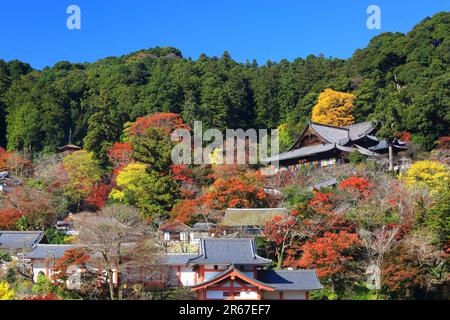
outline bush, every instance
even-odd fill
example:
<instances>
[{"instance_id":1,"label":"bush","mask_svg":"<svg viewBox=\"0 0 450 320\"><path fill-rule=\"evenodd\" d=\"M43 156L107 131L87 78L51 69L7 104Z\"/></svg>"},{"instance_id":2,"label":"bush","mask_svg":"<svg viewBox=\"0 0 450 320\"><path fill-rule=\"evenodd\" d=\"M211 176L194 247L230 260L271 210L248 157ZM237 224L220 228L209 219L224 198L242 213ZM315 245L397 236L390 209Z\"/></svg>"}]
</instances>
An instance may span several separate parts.
<instances>
[{"instance_id":1,"label":"bush","mask_svg":"<svg viewBox=\"0 0 450 320\"><path fill-rule=\"evenodd\" d=\"M360 163L365 162L366 158L366 156L365 156L358 151L356 150L349 153L348 158L349 162L352 164L356 164Z\"/></svg>"}]
</instances>

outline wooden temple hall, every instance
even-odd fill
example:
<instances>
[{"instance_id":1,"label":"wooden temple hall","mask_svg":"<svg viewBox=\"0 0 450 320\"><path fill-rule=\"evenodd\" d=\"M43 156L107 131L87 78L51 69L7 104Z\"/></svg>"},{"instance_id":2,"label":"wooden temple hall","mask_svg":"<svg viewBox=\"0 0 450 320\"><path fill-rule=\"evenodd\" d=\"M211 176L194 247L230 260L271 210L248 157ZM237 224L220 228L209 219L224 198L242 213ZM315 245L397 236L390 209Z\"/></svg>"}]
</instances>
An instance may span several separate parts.
<instances>
[{"instance_id":1,"label":"wooden temple hall","mask_svg":"<svg viewBox=\"0 0 450 320\"><path fill-rule=\"evenodd\" d=\"M264 159L264 162L279 160L279 164L280 170L296 171L301 166L324 167L348 162L348 157L349 153L356 151L367 157L378 159L385 157L388 153L388 146L387 141L376 138L376 133L380 126L378 121L368 121L361 123L341 127L321 124L310 121L298 139L288 151L271 158ZM393 150L394 154L407 149L405 142L400 140L394 140L393 145Z\"/></svg>"}]
</instances>

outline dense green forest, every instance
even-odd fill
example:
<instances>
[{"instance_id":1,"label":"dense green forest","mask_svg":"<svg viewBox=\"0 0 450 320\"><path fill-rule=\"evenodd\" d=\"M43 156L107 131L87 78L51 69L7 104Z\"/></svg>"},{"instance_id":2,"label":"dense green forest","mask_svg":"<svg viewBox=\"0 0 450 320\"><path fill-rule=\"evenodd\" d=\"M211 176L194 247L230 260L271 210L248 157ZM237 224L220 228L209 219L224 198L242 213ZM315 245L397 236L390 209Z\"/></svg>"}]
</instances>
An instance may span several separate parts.
<instances>
[{"instance_id":1,"label":"dense green forest","mask_svg":"<svg viewBox=\"0 0 450 320\"><path fill-rule=\"evenodd\" d=\"M99 158L106 157L106 149L121 136L123 123L157 111L180 113L185 121L200 120L204 122L204 127L231 128L265 127L272 128L286 123L290 135L295 137L309 117L319 93L326 88L353 93L357 96L355 114L357 121L375 118L395 123L399 131L411 132L414 141L429 150L439 136L450 134L450 12L442 12L422 21L408 33L384 33L372 39L366 48L356 50L351 58L344 60L311 55L291 62L285 60L260 64L256 62L237 63L225 51L220 58L202 55L196 60L184 58L178 49L168 47L143 50L119 57L110 57L91 63L73 63L62 61L42 70L34 70L29 64L15 60L7 62L0 60L0 145L12 149L31 150L35 153L53 151L68 141L68 134L72 131L72 142L94 151Z\"/></svg>"}]
</instances>

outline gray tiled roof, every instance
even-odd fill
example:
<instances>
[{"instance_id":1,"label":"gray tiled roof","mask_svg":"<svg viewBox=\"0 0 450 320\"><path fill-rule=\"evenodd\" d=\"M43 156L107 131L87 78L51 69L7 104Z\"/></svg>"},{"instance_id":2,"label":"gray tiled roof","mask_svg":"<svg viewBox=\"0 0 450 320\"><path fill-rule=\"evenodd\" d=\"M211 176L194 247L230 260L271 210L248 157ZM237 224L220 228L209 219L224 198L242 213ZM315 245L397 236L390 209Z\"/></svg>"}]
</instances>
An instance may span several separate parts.
<instances>
[{"instance_id":1,"label":"gray tiled roof","mask_svg":"<svg viewBox=\"0 0 450 320\"><path fill-rule=\"evenodd\" d=\"M371 122L373 121L368 121L360 123L359 123L343 127L349 129L349 136L351 140L357 140L365 136L370 134L374 131L377 126L378 122L377 121Z\"/></svg>"},{"instance_id":2,"label":"gray tiled roof","mask_svg":"<svg viewBox=\"0 0 450 320\"><path fill-rule=\"evenodd\" d=\"M35 246L32 250L25 254L25 258L30 259L41 259L52 258L57 259L62 257L67 250L79 247L75 245L59 244L42 244Z\"/></svg>"},{"instance_id":3,"label":"gray tiled roof","mask_svg":"<svg viewBox=\"0 0 450 320\"><path fill-rule=\"evenodd\" d=\"M335 148L335 144L333 143L329 143L331 144L325 144L315 145L304 147L290 151L282 153L277 156L272 157L264 159L260 161L267 162L268 162L276 160L283 160L294 159L300 157L316 154L333 150Z\"/></svg>"},{"instance_id":4,"label":"gray tiled roof","mask_svg":"<svg viewBox=\"0 0 450 320\"><path fill-rule=\"evenodd\" d=\"M257 276L258 280L274 287L279 291L300 290L317 290L323 288L316 274L315 270L257 270Z\"/></svg>"},{"instance_id":5,"label":"gray tiled roof","mask_svg":"<svg viewBox=\"0 0 450 320\"><path fill-rule=\"evenodd\" d=\"M239 265L263 265L272 264L271 260L263 258L257 255L254 240L250 238L237 238L233 239L223 238L210 238L208 239L201 239L200 244L200 255L195 258L189 260L189 264L223 264L232 265L230 264Z\"/></svg>"},{"instance_id":6,"label":"gray tiled roof","mask_svg":"<svg viewBox=\"0 0 450 320\"><path fill-rule=\"evenodd\" d=\"M368 148L368 149L375 152L384 150L388 149L388 145L386 140L382 140L376 145ZM394 140L393 145L394 148L399 149L407 149L407 146L400 140Z\"/></svg>"},{"instance_id":7,"label":"gray tiled roof","mask_svg":"<svg viewBox=\"0 0 450 320\"><path fill-rule=\"evenodd\" d=\"M339 142L343 142L344 145L347 141L348 143L349 133L349 129L342 127L340 127L325 125L317 123L311 122L310 124L311 128L315 130L319 135L330 143L337 143L342 144Z\"/></svg>"},{"instance_id":8,"label":"gray tiled roof","mask_svg":"<svg viewBox=\"0 0 450 320\"><path fill-rule=\"evenodd\" d=\"M37 244L41 241L44 236L44 231L0 231L0 248L7 249L17 249L30 248Z\"/></svg>"},{"instance_id":9,"label":"gray tiled roof","mask_svg":"<svg viewBox=\"0 0 450 320\"><path fill-rule=\"evenodd\" d=\"M161 264L166 265L179 266L186 265L189 261L191 259L195 258L199 255L197 254L176 253L166 253L168 254L164 254L161 258Z\"/></svg>"}]
</instances>

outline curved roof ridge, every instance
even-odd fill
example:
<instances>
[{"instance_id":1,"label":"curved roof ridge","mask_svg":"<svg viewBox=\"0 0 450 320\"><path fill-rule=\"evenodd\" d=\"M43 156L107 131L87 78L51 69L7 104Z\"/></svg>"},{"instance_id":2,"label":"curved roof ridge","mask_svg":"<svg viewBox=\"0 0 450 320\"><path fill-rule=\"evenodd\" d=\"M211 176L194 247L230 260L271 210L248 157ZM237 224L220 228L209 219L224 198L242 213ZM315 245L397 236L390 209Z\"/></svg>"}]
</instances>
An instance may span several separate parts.
<instances>
[{"instance_id":1,"label":"curved roof ridge","mask_svg":"<svg viewBox=\"0 0 450 320\"><path fill-rule=\"evenodd\" d=\"M243 280L248 282L256 286L258 286L267 291L274 291L275 287L265 283L257 279L250 277L236 268L232 263L228 268L220 273L215 275L209 279L201 283L189 287L194 290L201 288L208 285L211 285L225 279L228 275L233 273Z\"/></svg>"},{"instance_id":2,"label":"curved roof ridge","mask_svg":"<svg viewBox=\"0 0 450 320\"><path fill-rule=\"evenodd\" d=\"M315 122L311 121L310 124L315 125L324 126L336 129L344 130L349 131L349 128L346 126L337 126L326 124Z\"/></svg>"}]
</instances>

